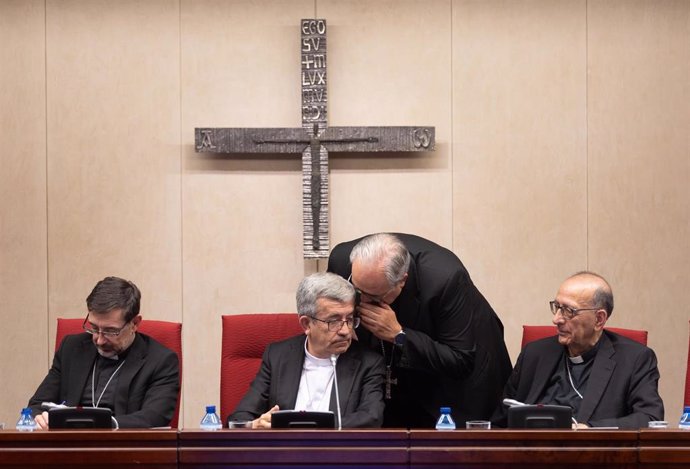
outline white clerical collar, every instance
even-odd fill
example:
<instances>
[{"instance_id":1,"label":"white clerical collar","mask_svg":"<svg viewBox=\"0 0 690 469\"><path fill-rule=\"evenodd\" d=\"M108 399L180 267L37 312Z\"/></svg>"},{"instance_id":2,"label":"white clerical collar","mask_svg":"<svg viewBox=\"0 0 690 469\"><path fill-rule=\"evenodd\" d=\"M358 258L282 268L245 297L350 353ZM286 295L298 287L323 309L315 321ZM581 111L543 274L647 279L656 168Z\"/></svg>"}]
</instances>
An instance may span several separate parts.
<instances>
[{"instance_id":1,"label":"white clerical collar","mask_svg":"<svg viewBox=\"0 0 690 469\"><path fill-rule=\"evenodd\" d=\"M571 357L566 351L566 355L570 361L570 363L575 365L580 364L591 361L597 355L598 349L602 341L598 340L596 344L592 348L577 356Z\"/></svg>"},{"instance_id":2,"label":"white clerical collar","mask_svg":"<svg viewBox=\"0 0 690 469\"><path fill-rule=\"evenodd\" d=\"M104 355L100 350L101 349L97 349L98 352L101 358L117 361L119 360L119 355L115 354L117 355L108 356Z\"/></svg>"},{"instance_id":3,"label":"white clerical collar","mask_svg":"<svg viewBox=\"0 0 690 469\"><path fill-rule=\"evenodd\" d=\"M320 358L313 355L309 352L307 347L308 341L308 336L304 343L305 359L305 367L312 364L314 368L315 367L332 366L331 359L329 358ZM336 361L338 356L336 355Z\"/></svg>"}]
</instances>

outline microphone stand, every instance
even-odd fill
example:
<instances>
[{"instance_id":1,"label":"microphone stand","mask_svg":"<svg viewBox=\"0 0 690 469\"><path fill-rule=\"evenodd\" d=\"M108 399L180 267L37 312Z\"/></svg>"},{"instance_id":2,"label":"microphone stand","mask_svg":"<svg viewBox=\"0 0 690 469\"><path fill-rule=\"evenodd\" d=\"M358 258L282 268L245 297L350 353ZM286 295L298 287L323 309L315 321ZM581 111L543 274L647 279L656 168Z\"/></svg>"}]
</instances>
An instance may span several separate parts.
<instances>
[{"instance_id":1,"label":"microphone stand","mask_svg":"<svg viewBox=\"0 0 690 469\"><path fill-rule=\"evenodd\" d=\"M334 383L335 387L336 399L338 418L338 430L342 430L342 421L339 394L337 379L336 365L337 357L335 354L332 354L330 358L331 362L333 366L334 376Z\"/></svg>"}]
</instances>

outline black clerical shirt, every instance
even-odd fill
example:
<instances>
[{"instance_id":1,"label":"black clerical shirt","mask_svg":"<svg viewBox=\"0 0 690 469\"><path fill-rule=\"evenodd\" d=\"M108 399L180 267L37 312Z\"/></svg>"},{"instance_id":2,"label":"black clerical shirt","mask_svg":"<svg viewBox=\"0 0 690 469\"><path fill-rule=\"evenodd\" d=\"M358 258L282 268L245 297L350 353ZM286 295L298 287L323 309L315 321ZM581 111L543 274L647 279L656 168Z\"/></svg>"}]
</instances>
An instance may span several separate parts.
<instances>
[{"instance_id":1,"label":"black clerical shirt","mask_svg":"<svg viewBox=\"0 0 690 469\"><path fill-rule=\"evenodd\" d=\"M574 416L578 413L583 397L585 394L589 378L592 368L599 346L599 342L590 350L578 357L568 357L567 348L563 347L563 357L560 364L551 377L539 402L543 404L568 406L572 408Z\"/></svg>"},{"instance_id":2,"label":"black clerical shirt","mask_svg":"<svg viewBox=\"0 0 690 469\"><path fill-rule=\"evenodd\" d=\"M96 406L102 408L108 408L114 411L115 405L115 392L117 388L119 371L117 371L126 358L126 352L117 359L108 358L98 355L94 363L94 367L89 374L87 380L81 399L82 405L86 407ZM92 393L92 378L95 385L95 391Z\"/></svg>"}]
</instances>

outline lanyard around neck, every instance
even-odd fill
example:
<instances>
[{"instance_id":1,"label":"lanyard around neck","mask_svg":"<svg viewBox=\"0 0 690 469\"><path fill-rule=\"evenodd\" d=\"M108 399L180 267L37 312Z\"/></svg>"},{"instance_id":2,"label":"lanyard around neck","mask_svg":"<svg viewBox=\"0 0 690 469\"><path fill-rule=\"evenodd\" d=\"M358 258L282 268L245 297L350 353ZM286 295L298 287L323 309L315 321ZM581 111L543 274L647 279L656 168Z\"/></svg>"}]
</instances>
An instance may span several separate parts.
<instances>
[{"instance_id":1,"label":"lanyard around neck","mask_svg":"<svg viewBox=\"0 0 690 469\"><path fill-rule=\"evenodd\" d=\"M92 396L92 406L96 408L98 407L105 392L108 386L116 374L124 364L127 360L123 360L120 364L115 370L110 377L106 383L97 401L95 399L95 373L98 361L97 359L92 370L92 387L91 392Z\"/></svg>"}]
</instances>

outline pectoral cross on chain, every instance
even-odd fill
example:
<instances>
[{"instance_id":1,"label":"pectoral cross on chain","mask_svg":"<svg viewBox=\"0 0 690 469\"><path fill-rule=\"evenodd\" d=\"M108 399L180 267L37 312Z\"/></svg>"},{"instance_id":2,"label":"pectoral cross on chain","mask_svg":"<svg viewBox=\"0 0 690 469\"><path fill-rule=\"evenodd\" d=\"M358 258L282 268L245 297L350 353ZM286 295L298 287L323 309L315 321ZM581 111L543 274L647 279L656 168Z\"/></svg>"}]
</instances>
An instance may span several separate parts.
<instances>
[{"instance_id":1,"label":"pectoral cross on chain","mask_svg":"<svg viewBox=\"0 0 690 469\"><path fill-rule=\"evenodd\" d=\"M390 365L386 365L385 382L385 399L389 400L392 398L391 391L391 385L396 385L397 387L398 382L398 378L392 378L392 370Z\"/></svg>"},{"instance_id":2,"label":"pectoral cross on chain","mask_svg":"<svg viewBox=\"0 0 690 469\"><path fill-rule=\"evenodd\" d=\"M326 19L302 19L301 26L302 128L212 128L204 127L195 129L195 148L197 152L224 153L302 153L303 258L328 258L329 249L328 152L408 152L433 151L435 144L435 128L415 126L405 127L327 127L327 74Z\"/></svg>"}]
</instances>

